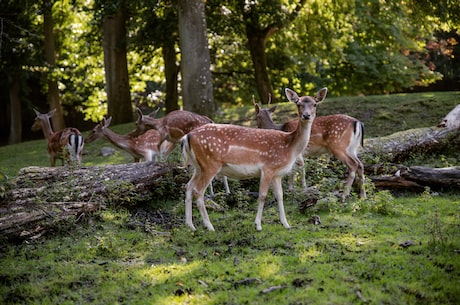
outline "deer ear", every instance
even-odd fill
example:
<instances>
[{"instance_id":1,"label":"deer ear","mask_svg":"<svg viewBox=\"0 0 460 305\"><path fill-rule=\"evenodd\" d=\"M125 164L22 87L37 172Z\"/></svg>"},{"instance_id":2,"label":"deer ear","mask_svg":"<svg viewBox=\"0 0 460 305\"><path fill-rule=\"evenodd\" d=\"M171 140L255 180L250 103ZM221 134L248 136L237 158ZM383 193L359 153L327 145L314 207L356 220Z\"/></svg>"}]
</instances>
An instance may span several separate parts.
<instances>
[{"instance_id":1,"label":"deer ear","mask_svg":"<svg viewBox=\"0 0 460 305\"><path fill-rule=\"evenodd\" d=\"M276 110L277 106L276 105L268 109L270 113L274 113Z\"/></svg>"},{"instance_id":2,"label":"deer ear","mask_svg":"<svg viewBox=\"0 0 460 305\"><path fill-rule=\"evenodd\" d=\"M39 116L41 113L37 110L35 108L33 109L36 115Z\"/></svg>"},{"instance_id":3,"label":"deer ear","mask_svg":"<svg viewBox=\"0 0 460 305\"><path fill-rule=\"evenodd\" d=\"M315 99L317 102L318 103L322 102L326 97L327 93L327 88L325 87L321 89L316 93L315 98Z\"/></svg>"},{"instance_id":4,"label":"deer ear","mask_svg":"<svg viewBox=\"0 0 460 305\"><path fill-rule=\"evenodd\" d=\"M155 118L159 111L160 111L161 107L159 106L157 106L155 110L147 116L150 116L148 117Z\"/></svg>"},{"instance_id":5,"label":"deer ear","mask_svg":"<svg viewBox=\"0 0 460 305\"><path fill-rule=\"evenodd\" d=\"M256 116L259 112L260 112L260 110L261 106L257 103L256 104L253 100L254 103Z\"/></svg>"},{"instance_id":6,"label":"deer ear","mask_svg":"<svg viewBox=\"0 0 460 305\"><path fill-rule=\"evenodd\" d=\"M289 101L294 102L292 103L297 103L299 99L299 97L297 93L291 89L287 88L285 90L285 94Z\"/></svg>"},{"instance_id":7,"label":"deer ear","mask_svg":"<svg viewBox=\"0 0 460 305\"><path fill-rule=\"evenodd\" d=\"M104 119L104 127L109 127L110 124L112 119L112 117L111 115L108 119Z\"/></svg>"},{"instance_id":8,"label":"deer ear","mask_svg":"<svg viewBox=\"0 0 460 305\"><path fill-rule=\"evenodd\" d=\"M48 116L51 117L55 114L56 110L56 108L52 109L52 110L48 112Z\"/></svg>"},{"instance_id":9,"label":"deer ear","mask_svg":"<svg viewBox=\"0 0 460 305\"><path fill-rule=\"evenodd\" d=\"M137 113L139 118L141 118L143 115L142 111L137 107L136 110Z\"/></svg>"}]
</instances>

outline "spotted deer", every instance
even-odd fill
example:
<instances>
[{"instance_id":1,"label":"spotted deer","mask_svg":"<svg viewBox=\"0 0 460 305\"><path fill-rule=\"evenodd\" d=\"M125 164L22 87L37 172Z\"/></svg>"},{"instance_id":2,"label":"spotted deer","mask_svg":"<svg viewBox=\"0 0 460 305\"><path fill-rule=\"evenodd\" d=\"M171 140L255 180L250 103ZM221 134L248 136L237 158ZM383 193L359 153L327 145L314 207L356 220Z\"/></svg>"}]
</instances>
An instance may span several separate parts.
<instances>
[{"instance_id":1,"label":"spotted deer","mask_svg":"<svg viewBox=\"0 0 460 305\"><path fill-rule=\"evenodd\" d=\"M109 119L104 119L93 128L89 135L85 140L85 143L91 143L100 138L105 139L116 147L121 149L127 152L133 156L135 162L139 162L142 157L146 161L156 161L159 156L166 156L170 153L174 146L174 144L168 141L163 142L160 147L158 146L160 138L159 132L155 130L148 130L141 135L137 136L135 134L135 130L125 135L121 135L114 132L109 128L112 117L107 118Z\"/></svg>"},{"instance_id":2,"label":"spotted deer","mask_svg":"<svg viewBox=\"0 0 460 305\"><path fill-rule=\"evenodd\" d=\"M301 168L302 185L305 190L306 186L304 160L302 155L313 156L328 153L332 154L347 166L348 172L348 176L342 196L342 201L350 194L351 188L356 176L356 171L358 174L358 181L361 198L366 198L366 192L364 186L364 170L363 165L357 155L358 147L363 145L364 129L363 123L356 119L346 115L340 114L316 117L312 125L310 140L305 152L298 157L297 163ZM298 120L293 120L280 125L273 122L272 115L276 109L276 105L269 108L264 109L258 104L253 102L255 107L256 119L259 128L282 130L288 132L296 129L298 124ZM289 184L289 188L293 190L293 177L294 173L291 173Z\"/></svg>"},{"instance_id":3,"label":"spotted deer","mask_svg":"<svg viewBox=\"0 0 460 305\"><path fill-rule=\"evenodd\" d=\"M195 197L205 226L210 232L215 230L210 220L204 202L204 191L216 175L220 174L238 179L260 177L257 215L255 219L255 226L258 231L262 230L261 221L264 204L269 188L273 186L273 192L278 203L281 224L286 228L290 228L285 216L282 185L282 177L290 172L297 156L303 152L309 142L311 127L316 115L316 106L325 99L327 92L326 88L319 90L314 97L306 96L299 97L295 91L287 88L285 92L288 100L296 104L298 113L298 123L296 129L288 133L276 130L261 129L225 124L207 124L195 129L182 138L181 143L184 158L194 169L192 177L186 186L185 203L185 213L186 223L191 229L195 230L192 218L192 202Z\"/></svg>"},{"instance_id":4,"label":"spotted deer","mask_svg":"<svg viewBox=\"0 0 460 305\"><path fill-rule=\"evenodd\" d=\"M158 131L160 135L159 146L165 141L169 141L175 144L179 143L181 138L196 128L214 122L209 118L189 111L181 110L176 110L167 114L162 118L155 118L160 108L157 108L155 111L148 115L144 115L138 107L137 110L138 118L136 122L136 134L141 134L151 129L154 129ZM224 175L223 182L226 194L230 193L227 179ZM210 191L212 198L214 195L214 191L211 183L210 187Z\"/></svg>"},{"instance_id":5,"label":"spotted deer","mask_svg":"<svg viewBox=\"0 0 460 305\"><path fill-rule=\"evenodd\" d=\"M47 113L43 114L34 109L36 116L34 123L31 128L32 131L37 131L42 130L44 135L47 140L47 147L48 153L52 167L56 166L56 159L61 159L63 166L65 163L70 164L74 162L80 165L84 144L83 137L78 129L69 127L59 131L54 132L51 127L50 120L55 113L56 109L54 109Z\"/></svg>"}]
</instances>

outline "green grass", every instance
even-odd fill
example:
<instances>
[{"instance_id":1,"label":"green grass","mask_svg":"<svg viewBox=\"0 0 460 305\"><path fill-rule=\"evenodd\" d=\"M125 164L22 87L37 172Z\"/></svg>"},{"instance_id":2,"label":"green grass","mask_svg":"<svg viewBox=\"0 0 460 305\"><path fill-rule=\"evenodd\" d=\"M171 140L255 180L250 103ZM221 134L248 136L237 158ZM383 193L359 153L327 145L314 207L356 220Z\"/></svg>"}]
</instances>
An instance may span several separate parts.
<instances>
[{"instance_id":1,"label":"green grass","mask_svg":"<svg viewBox=\"0 0 460 305\"><path fill-rule=\"evenodd\" d=\"M298 192L285 194L286 215L293 229L287 230L279 223L278 211L271 194L264 210L261 233L255 230L256 200L244 195L245 184L232 180L230 186L234 194L231 201L222 195L215 199L224 211L208 210L216 232L204 230L199 213L194 208L194 221L197 231L193 233L184 225L184 201L164 198L129 209L112 208L61 223L44 237L19 244L0 243L0 304L298 304L457 304L460 293L460 201L457 193L433 193L428 190L421 194L391 194L386 191L376 191L368 184L369 197L366 201L351 197L344 206L330 193L342 184L343 166L321 160L306 163L319 165L310 169L308 184L320 187L323 195L316 205L304 211L299 208L309 195ZM459 93L453 92L347 98L329 98L317 111L322 115L343 111L366 122L368 137L381 136L409 128L433 126L459 102ZM0 147L0 172L11 180L20 168L28 166L49 166L45 139ZM132 162L132 157L120 150L110 157L99 156L100 147L111 145L99 140L84 147L83 166ZM215 121L239 123L253 126L253 106L227 110ZM455 152L445 156L419 156L412 161L425 165L441 164L458 165L458 157ZM289 103L282 103L276 120L282 120L283 115L290 116L294 109ZM112 127L116 132L125 133L133 129L134 123ZM313 225L307 221L312 215L320 215L322 225ZM177 149L171 159L181 160ZM409 241L413 244L407 247L400 246Z\"/></svg>"},{"instance_id":2,"label":"green grass","mask_svg":"<svg viewBox=\"0 0 460 305\"><path fill-rule=\"evenodd\" d=\"M277 209L273 204L264 209L263 232L256 232L253 223L256 211L255 202L223 212L210 211L210 215L217 232L207 232L201 224L198 213L194 215L198 231L192 232L182 224L183 208L168 202L150 209L171 212L172 229L165 229L165 224L143 223L134 228L128 225L132 220L126 210L100 212L98 223L74 224L62 228L62 232L46 240L25 243L19 246L4 245L0 254L0 303L8 304L247 304L363 304L356 291L371 304L457 304L460 275L459 249L460 201L454 196L433 197L425 195L391 199L392 215L356 211L356 203L343 206L329 202L320 203L314 210L302 214L294 204L287 205L287 217L293 228L285 230L278 221ZM317 227L306 220L314 213L321 216L322 224ZM410 240L414 245L405 248L399 245ZM263 294L263 290L271 287L279 288Z\"/></svg>"}]
</instances>

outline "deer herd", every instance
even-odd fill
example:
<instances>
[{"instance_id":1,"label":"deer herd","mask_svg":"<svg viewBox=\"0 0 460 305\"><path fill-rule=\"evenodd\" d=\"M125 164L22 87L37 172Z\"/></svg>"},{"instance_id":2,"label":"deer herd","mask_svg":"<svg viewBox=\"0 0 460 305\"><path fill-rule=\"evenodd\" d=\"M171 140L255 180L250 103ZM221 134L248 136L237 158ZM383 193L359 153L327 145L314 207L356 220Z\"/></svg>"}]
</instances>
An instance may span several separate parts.
<instances>
[{"instance_id":1,"label":"deer herd","mask_svg":"<svg viewBox=\"0 0 460 305\"><path fill-rule=\"evenodd\" d=\"M364 125L359 120L343 114L316 117L317 106L326 99L327 89L322 87L314 96L300 96L294 91L287 88L285 94L288 100L297 106L297 119L281 124L274 123L272 118L276 105L265 109L253 100L258 128L245 127L229 124L217 124L207 117L184 110L176 110L169 113L162 118L156 118L159 108L149 115L145 115L137 108L138 119L134 130L124 135L118 134L110 129L111 117L104 119L95 126L84 141L81 133L75 128L67 128L54 132L49 122L56 110L43 114L35 110L36 118L32 127L33 131L42 130L47 141L48 153L52 167L56 165L56 159L62 159L62 164L80 164L84 145L101 138L132 155L135 163L142 159L146 161L157 161L160 156L166 157L180 143L185 164L193 169L192 177L186 185L185 198L185 224L195 231L192 217L192 207L194 199L201 215L204 226L211 231L215 231L207 212L204 198L207 187L213 196L212 181L217 176L223 177L226 194L230 193L226 177L240 179L259 178L258 206L255 222L256 230L262 230L262 213L270 186L278 204L280 221L285 228L290 228L284 210L282 180L284 176L290 174L289 190L294 191L293 164L300 166L302 189L307 190L306 183L304 157L327 153L331 154L346 165L349 172L341 198L342 202L350 194L353 183L357 179L360 198L367 198L364 186L364 167L357 154L358 148L363 145Z\"/></svg>"}]
</instances>

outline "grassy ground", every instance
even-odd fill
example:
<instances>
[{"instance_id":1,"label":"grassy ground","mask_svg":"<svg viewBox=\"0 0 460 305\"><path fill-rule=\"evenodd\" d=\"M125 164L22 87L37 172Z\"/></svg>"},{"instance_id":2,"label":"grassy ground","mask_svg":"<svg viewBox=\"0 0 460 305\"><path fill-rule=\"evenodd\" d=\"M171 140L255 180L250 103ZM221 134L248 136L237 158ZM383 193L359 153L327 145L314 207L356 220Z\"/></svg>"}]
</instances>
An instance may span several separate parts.
<instances>
[{"instance_id":1,"label":"grassy ground","mask_svg":"<svg viewBox=\"0 0 460 305\"><path fill-rule=\"evenodd\" d=\"M184 208L182 199L173 201L163 197L139 207L109 209L61 224L44 238L15 245L0 242L0 304L392 304L458 304L460 292L460 202L459 194L451 193L394 194L384 191L376 192L369 184L369 197L366 201L351 197L344 206L328 193L340 185L340 165L313 161L318 165L309 176L309 185L319 185L326 194L313 208L301 209L307 195L299 192L284 195L287 217L293 229L286 231L279 222L276 205L270 196L264 211L262 232L256 232L253 223L256 213L256 201L245 195L243 185L231 180L232 197L218 196L216 200L223 210L209 210L216 232L204 231L198 211L194 210L196 232L191 232L183 223ZM327 99L318 111L322 114L344 112L365 121L369 138L409 128L433 126L460 101L459 93L422 94ZM18 169L29 165L48 166L45 140L0 147L0 173L13 178ZM131 162L133 158L118 149L112 157L99 157L100 147L109 145L100 140L85 147L84 166L103 164ZM217 121L254 125L252 106L225 112ZM431 156L424 159L413 159L428 165L438 162L441 156ZM134 128L133 123L113 127L115 131L124 133ZM294 111L289 103L280 104L280 121L285 110ZM314 215L320 216L322 224L315 225L307 221ZM452 165L459 165L457 153L449 156ZM179 161L180 157L176 150L172 158Z\"/></svg>"}]
</instances>

